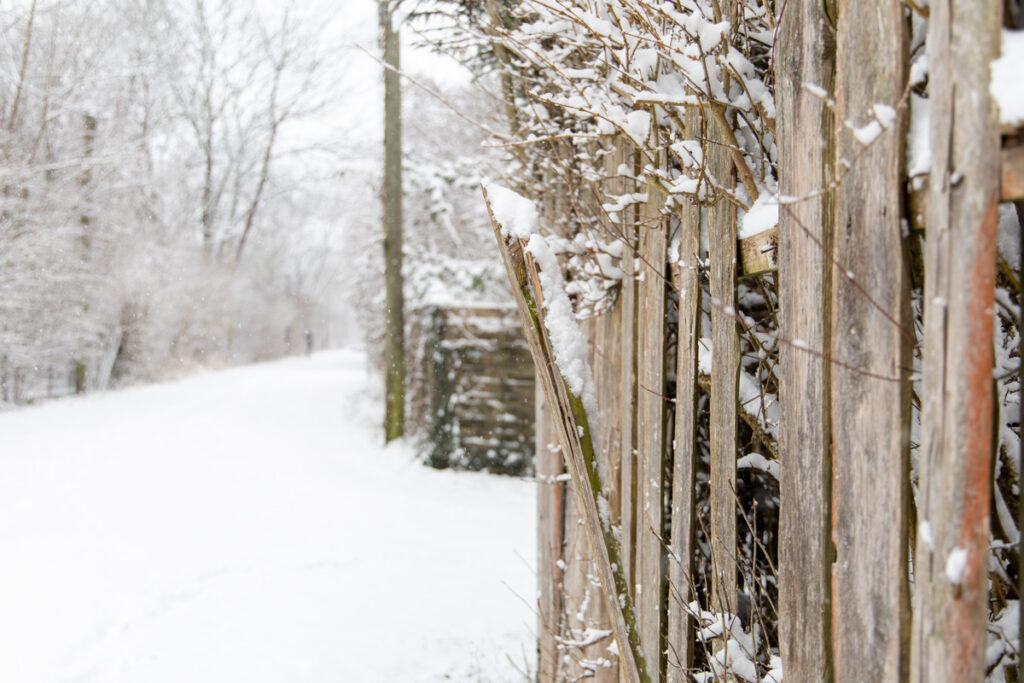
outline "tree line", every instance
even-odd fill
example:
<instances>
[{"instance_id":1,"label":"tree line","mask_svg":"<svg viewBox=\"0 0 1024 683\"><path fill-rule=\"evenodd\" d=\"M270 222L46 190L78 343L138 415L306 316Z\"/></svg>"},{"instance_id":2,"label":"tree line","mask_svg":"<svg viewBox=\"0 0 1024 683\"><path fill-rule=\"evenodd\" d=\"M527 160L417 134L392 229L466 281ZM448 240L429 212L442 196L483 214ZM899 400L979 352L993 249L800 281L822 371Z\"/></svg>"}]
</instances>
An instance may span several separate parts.
<instances>
[{"instance_id":1,"label":"tree line","mask_svg":"<svg viewBox=\"0 0 1024 683\"><path fill-rule=\"evenodd\" d=\"M325 191L325 161L340 154L334 135L301 135L297 124L310 122L326 107L335 72L328 70L329 45L298 6L259 9L258 4L203 0L175 2L116 0L90 4L34 0L7 5L0 17L5 85L0 96L0 150L3 172L0 188L0 399L14 402L160 376L191 366L252 361L300 350L305 329L327 333L327 297L337 259L336 240L327 231L338 192Z\"/></svg>"}]
</instances>

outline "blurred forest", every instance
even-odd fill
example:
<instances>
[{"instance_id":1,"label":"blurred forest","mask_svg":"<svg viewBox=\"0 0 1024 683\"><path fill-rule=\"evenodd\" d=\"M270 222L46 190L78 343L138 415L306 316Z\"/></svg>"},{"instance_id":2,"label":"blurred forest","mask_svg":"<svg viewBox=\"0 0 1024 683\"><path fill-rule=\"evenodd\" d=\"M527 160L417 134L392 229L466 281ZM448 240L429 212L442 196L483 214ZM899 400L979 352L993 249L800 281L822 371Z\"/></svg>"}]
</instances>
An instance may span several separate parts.
<instances>
[{"instance_id":1,"label":"blurred forest","mask_svg":"<svg viewBox=\"0 0 1024 683\"><path fill-rule=\"evenodd\" d=\"M3 173L0 254L0 373L3 400L11 402L153 378L196 365L216 365L272 358L300 348L306 328L326 336L329 319L326 295L334 285L337 247L328 225L337 193L326 191L323 164L305 166L306 159L341 152L329 137L302 140L291 133L328 103L322 89L308 86L324 76L328 53L305 18L285 11L272 15L257 13L251 4L229 2L147 3L113 1L96 3L34 2L8 6L0 18L7 85L1 92Z\"/></svg>"},{"instance_id":2,"label":"blurred forest","mask_svg":"<svg viewBox=\"0 0 1024 683\"><path fill-rule=\"evenodd\" d=\"M382 336L379 176L378 66L353 43L372 45L374 29L356 11L308 3L107 0L93 3L28 0L5 7L0 16L4 86L0 94L0 144L3 156L0 220L0 401L10 404L162 377L195 368L244 363L304 352L308 340L318 347L367 339L372 347ZM473 271L495 269L477 262L488 245L486 219L476 195L483 134L433 135L457 129L452 109L413 88L405 106L416 109L407 130L408 251L417 255L409 285L412 300L439 296L438 282L462 283L479 291L482 282ZM484 111L486 98L477 91L448 89L451 100L467 111ZM457 214L478 232L453 224ZM460 266L449 257L456 251L468 261Z\"/></svg>"}]
</instances>

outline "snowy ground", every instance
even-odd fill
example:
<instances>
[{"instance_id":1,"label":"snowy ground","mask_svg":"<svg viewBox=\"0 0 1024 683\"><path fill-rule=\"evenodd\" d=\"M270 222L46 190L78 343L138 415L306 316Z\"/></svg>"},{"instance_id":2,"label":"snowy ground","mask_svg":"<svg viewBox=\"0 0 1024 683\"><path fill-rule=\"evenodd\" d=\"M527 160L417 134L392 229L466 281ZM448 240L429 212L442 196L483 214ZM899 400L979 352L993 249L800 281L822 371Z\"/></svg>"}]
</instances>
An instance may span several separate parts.
<instances>
[{"instance_id":1,"label":"snowy ground","mask_svg":"<svg viewBox=\"0 0 1024 683\"><path fill-rule=\"evenodd\" d=\"M360 353L345 351L197 376L177 382L62 401L0 415L0 680L15 683L59 681L202 682L521 681L525 670L533 670L534 490L528 482L479 474L437 472L411 462L407 449L380 446L380 399Z\"/></svg>"}]
</instances>

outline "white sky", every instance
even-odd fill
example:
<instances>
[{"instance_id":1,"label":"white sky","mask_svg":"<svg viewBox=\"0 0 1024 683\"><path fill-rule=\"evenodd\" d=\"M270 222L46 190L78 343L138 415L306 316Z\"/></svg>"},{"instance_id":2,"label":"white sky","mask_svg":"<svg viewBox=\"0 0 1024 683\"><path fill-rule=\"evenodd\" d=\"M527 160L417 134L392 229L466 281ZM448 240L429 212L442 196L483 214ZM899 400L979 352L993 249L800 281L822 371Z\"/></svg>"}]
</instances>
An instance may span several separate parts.
<instances>
[{"instance_id":1,"label":"white sky","mask_svg":"<svg viewBox=\"0 0 1024 683\"><path fill-rule=\"evenodd\" d=\"M292 121L282 132L282 149L327 145L339 151L337 156L323 156L324 166L318 170L309 168L313 160L305 156L302 164L315 175L332 175L342 170L377 171L383 127L383 106L382 67L377 60L377 0L297 0L294 6L310 23L312 30L320 32L330 52L329 67L320 83L331 104L315 115L299 121ZM402 68L413 78L427 78L442 88L469 84L471 73L454 60L412 46L416 39L412 31L403 31ZM277 0L260 0L269 18L279 13L285 5ZM405 90L416 87L404 80Z\"/></svg>"},{"instance_id":2,"label":"white sky","mask_svg":"<svg viewBox=\"0 0 1024 683\"><path fill-rule=\"evenodd\" d=\"M341 88L338 105L328 108L315 124L336 126L345 142L376 144L382 136L382 67L374 58L378 56L377 35L377 0L337 0L330 2L308 0L297 5L321 25L327 40L336 46L337 87ZM444 88L468 84L472 75L453 59L434 54L428 50L413 48L415 37L411 30L403 32L402 68L413 78L426 76ZM267 9L272 12L281 5L273 0L265 0ZM415 87L405 81L405 87Z\"/></svg>"}]
</instances>

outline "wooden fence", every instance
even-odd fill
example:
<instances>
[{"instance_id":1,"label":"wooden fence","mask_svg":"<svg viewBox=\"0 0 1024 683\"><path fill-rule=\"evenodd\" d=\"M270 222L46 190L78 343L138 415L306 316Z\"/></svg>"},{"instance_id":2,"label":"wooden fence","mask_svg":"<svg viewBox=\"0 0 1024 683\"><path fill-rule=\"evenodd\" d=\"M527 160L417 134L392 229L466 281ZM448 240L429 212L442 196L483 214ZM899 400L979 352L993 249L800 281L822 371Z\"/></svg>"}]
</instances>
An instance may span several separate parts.
<instances>
[{"instance_id":1,"label":"wooden fence","mask_svg":"<svg viewBox=\"0 0 1024 683\"><path fill-rule=\"evenodd\" d=\"M437 468L453 467L507 474L524 474L532 471L534 443L533 423L535 383L531 360L513 308L495 306L433 306L413 312L409 347L413 353L409 385L410 413L415 431L421 435L421 448L428 463Z\"/></svg>"},{"instance_id":2,"label":"wooden fence","mask_svg":"<svg viewBox=\"0 0 1024 683\"><path fill-rule=\"evenodd\" d=\"M1010 520L1017 509L1018 460L997 449L993 320L999 288L1019 307L1020 279L997 256L998 202L1023 200L1020 131L999 129L989 96L976 87L998 50L998 16L954 12L950 2L931 2L931 177L907 182L903 165L907 111L907 24L902 3L843 2L835 27L816 2L793 2L775 40L779 196L785 197L776 231L740 242L732 204L668 205L659 184L646 182L626 139L610 138L592 152L606 168L597 195L643 197L613 219L597 205L582 208L606 243L622 242L620 285L612 307L582 322L601 413L588 415L556 366L549 330L542 323L545 298L538 264L525 243L491 214L541 379L537 431L539 681L771 680L781 667L788 682L981 681L1000 664L986 660L986 619L1004 617L1020 571L1017 551L999 552L1017 541L1015 528L990 544L990 510L1002 504ZM876 102L896 104L891 132L865 146L843 127ZM693 108L691 135L723 142L707 163L718 179L737 172L715 120ZM564 236L566 207L553 178L550 192L538 202L541 233ZM824 99L803 84L830 84Z\"/></svg>"}]
</instances>

